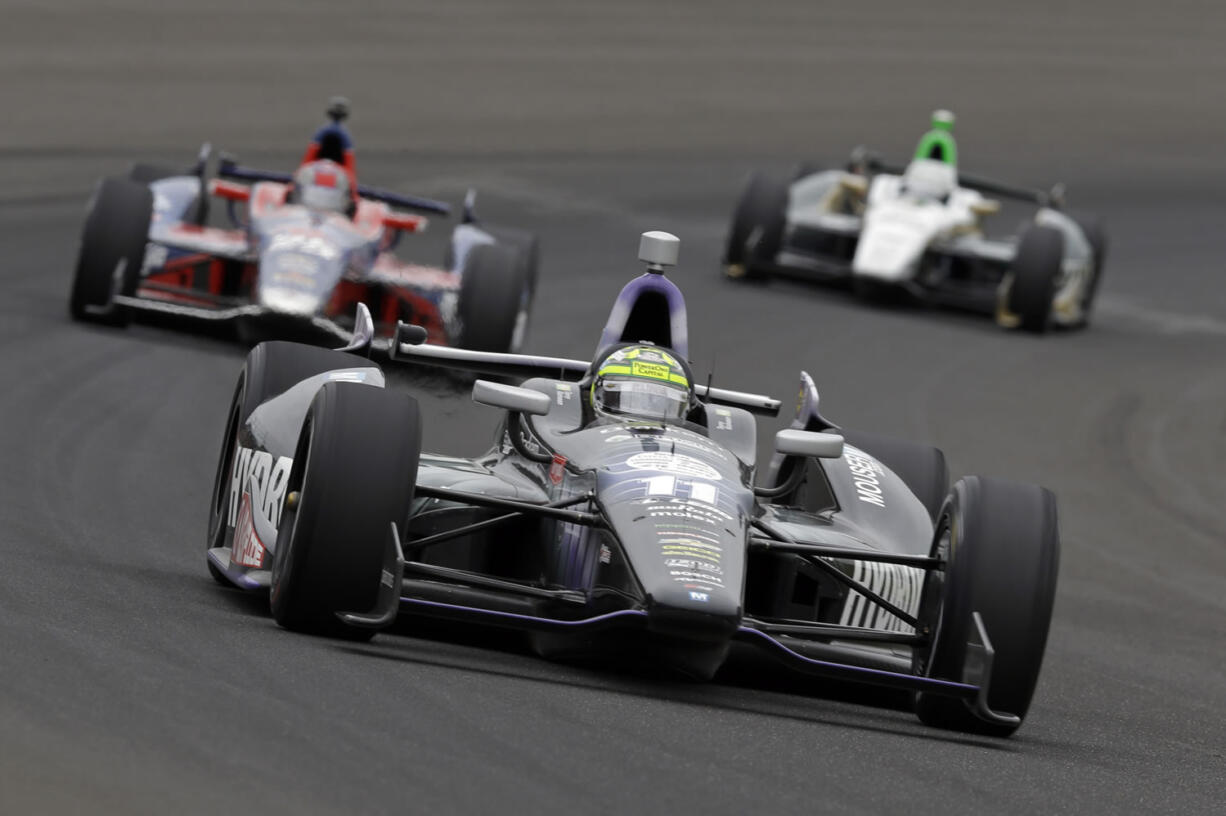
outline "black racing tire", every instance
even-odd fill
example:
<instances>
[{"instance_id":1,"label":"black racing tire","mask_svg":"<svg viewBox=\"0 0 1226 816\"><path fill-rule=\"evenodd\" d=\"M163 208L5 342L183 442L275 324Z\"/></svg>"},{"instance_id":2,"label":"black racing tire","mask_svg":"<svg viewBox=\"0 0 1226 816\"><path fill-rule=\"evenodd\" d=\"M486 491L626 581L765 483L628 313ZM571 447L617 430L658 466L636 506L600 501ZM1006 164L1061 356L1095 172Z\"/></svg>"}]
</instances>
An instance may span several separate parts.
<instances>
[{"instance_id":1,"label":"black racing tire","mask_svg":"<svg viewBox=\"0 0 1226 816\"><path fill-rule=\"evenodd\" d=\"M518 251L502 244L481 244L470 249L464 260L457 308L460 325L456 346L477 351L511 352L517 343L517 328L521 338L528 314L529 300Z\"/></svg>"},{"instance_id":2,"label":"black racing tire","mask_svg":"<svg viewBox=\"0 0 1226 816\"><path fill-rule=\"evenodd\" d=\"M164 164L152 162L136 162L129 169L128 176L129 180L146 185L166 178L189 175L191 171Z\"/></svg>"},{"instance_id":3,"label":"black racing tire","mask_svg":"<svg viewBox=\"0 0 1226 816\"><path fill-rule=\"evenodd\" d=\"M255 408L305 379L333 370L374 365L367 359L314 346L282 341L260 343L250 351L240 372L228 413L210 502L206 549L226 546L230 526L232 469L240 431ZM211 576L221 584L231 586L228 580L207 561Z\"/></svg>"},{"instance_id":4,"label":"black racing tire","mask_svg":"<svg viewBox=\"0 0 1226 816\"><path fill-rule=\"evenodd\" d=\"M337 612L369 612L376 603L391 525L394 521L402 531L407 523L420 457L421 431L418 404L410 394L357 383L329 382L318 391L305 418L287 485L287 495L297 495L296 502L286 502L273 558L271 606L277 624L291 630L355 639L368 639L374 631L346 626L335 616Z\"/></svg>"},{"instance_id":5,"label":"black racing tire","mask_svg":"<svg viewBox=\"0 0 1226 816\"><path fill-rule=\"evenodd\" d=\"M1069 215L1081 229L1091 247L1094 257L1094 262L1092 268L1093 277L1082 300L1083 325L1088 324L1094 301L1101 282L1108 246L1105 232L1098 219L1088 214L1079 213Z\"/></svg>"},{"instance_id":6,"label":"black racing tire","mask_svg":"<svg viewBox=\"0 0 1226 816\"><path fill-rule=\"evenodd\" d=\"M1012 265L1013 281L1009 294L1009 309L1020 318L1020 327L1027 331L1043 334L1049 327L1054 296L1063 261L1064 235L1056 228L1033 225L1022 236Z\"/></svg>"},{"instance_id":7,"label":"black racing tire","mask_svg":"<svg viewBox=\"0 0 1226 816\"><path fill-rule=\"evenodd\" d=\"M726 276L736 280L761 281L767 278L782 243L785 227L789 185L786 181L755 172L750 177L736 205L727 236L723 260L723 265Z\"/></svg>"},{"instance_id":8,"label":"black racing tire","mask_svg":"<svg viewBox=\"0 0 1226 816\"><path fill-rule=\"evenodd\" d=\"M69 312L73 319L122 326L128 323L128 312L112 302L113 293L131 296L136 290L144 258L153 206L152 194L147 186L119 177L103 179L97 190L83 228L69 301Z\"/></svg>"},{"instance_id":9,"label":"black racing tire","mask_svg":"<svg viewBox=\"0 0 1226 816\"><path fill-rule=\"evenodd\" d=\"M971 475L957 482L943 508L932 554L946 562L945 571L929 571L920 606L920 620L932 629L932 647L924 653L917 650L915 671L929 677L960 682L975 611L980 613L995 653L988 698L992 710L1025 718L1040 674L1056 590L1060 547L1055 496L1043 487ZM922 722L935 727L1003 737L1012 734L1017 727L988 723L973 715L963 701L920 692L915 698L915 710Z\"/></svg>"},{"instance_id":10,"label":"black racing tire","mask_svg":"<svg viewBox=\"0 0 1226 816\"><path fill-rule=\"evenodd\" d=\"M900 478L925 507L934 523L939 519L942 507L949 492L949 470L944 453L938 448L880 435L854 430L843 430L842 434L846 442L868 453L882 463Z\"/></svg>"},{"instance_id":11,"label":"black racing tire","mask_svg":"<svg viewBox=\"0 0 1226 816\"><path fill-rule=\"evenodd\" d=\"M825 168L817 163L806 161L799 162L792 170L791 175L792 182L794 182L823 171Z\"/></svg>"},{"instance_id":12,"label":"black racing tire","mask_svg":"<svg viewBox=\"0 0 1226 816\"><path fill-rule=\"evenodd\" d=\"M518 254L521 265L521 273L528 289L530 302L535 297L539 274L539 258L540 254L538 237L530 231L507 227L488 226L483 224L480 226L499 242L513 248Z\"/></svg>"}]
</instances>

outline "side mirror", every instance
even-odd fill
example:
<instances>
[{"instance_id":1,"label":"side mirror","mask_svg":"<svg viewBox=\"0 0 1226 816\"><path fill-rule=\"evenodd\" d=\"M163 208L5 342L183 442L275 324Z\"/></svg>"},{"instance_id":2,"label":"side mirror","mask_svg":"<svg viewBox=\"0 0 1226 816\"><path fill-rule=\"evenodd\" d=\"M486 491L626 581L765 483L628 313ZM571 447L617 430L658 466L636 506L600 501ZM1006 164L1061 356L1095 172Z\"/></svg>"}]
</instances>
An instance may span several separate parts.
<instances>
[{"instance_id":1,"label":"side mirror","mask_svg":"<svg viewBox=\"0 0 1226 816\"><path fill-rule=\"evenodd\" d=\"M784 429L777 433L775 439L775 450L779 453L785 455L822 458L838 458L843 454L844 439L841 435L832 433L807 431L795 429Z\"/></svg>"},{"instance_id":2,"label":"side mirror","mask_svg":"<svg viewBox=\"0 0 1226 816\"><path fill-rule=\"evenodd\" d=\"M540 416L544 416L549 413L551 405L550 397L543 393L525 388L478 379L473 385L472 398L476 403L515 412Z\"/></svg>"}]
</instances>

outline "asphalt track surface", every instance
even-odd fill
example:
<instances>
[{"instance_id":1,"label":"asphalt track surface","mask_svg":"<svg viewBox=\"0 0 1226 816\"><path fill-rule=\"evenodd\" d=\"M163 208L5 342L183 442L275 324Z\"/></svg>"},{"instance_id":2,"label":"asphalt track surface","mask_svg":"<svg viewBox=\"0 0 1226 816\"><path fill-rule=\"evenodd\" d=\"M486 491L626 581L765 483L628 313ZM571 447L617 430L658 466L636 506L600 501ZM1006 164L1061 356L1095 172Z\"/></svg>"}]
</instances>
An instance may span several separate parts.
<instances>
[{"instance_id":1,"label":"asphalt track surface","mask_svg":"<svg viewBox=\"0 0 1226 816\"><path fill-rule=\"evenodd\" d=\"M1226 297L1224 291L1226 21L1218 3L1033 3L1006 9L995 4L637 3L207 3L40 1L3 3L0 156L0 463L0 812L384 812L849 813L1220 812L1226 792ZM227 402L244 350L220 339L144 326L118 332L69 323L65 301L84 202L94 178L148 156L186 160L204 137L255 161L289 168L332 92L351 96L362 176L384 186L454 199L475 184L487 217L539 230L545 247L530 350L581 355L594 344L614 293L638 269L633 255L642 229L671 229L684 241L676 279L688 296L694 366L724 386L791 396L801 367L816 376L826 412L842 424L930 441L946 449L955 474L992 473L1044 483L1059 495L1064 550L1056 611L1040 686L1026 725L1007 742L929 730L904 711L749 669L705 685L542 662L502 637L381 636L362 647L292 635L276 628L263 602L217 588L203 567L205 509ZM1042 338L1003 333L984 320L934 310L869 308L838 292L791 284L739 288L714 274L725 222L745 171L804 158L839 160L857 141L905 152L937 105L957 111L963 167L1017 182L1068 182L1071 202L1103 217L1113 245L1092 329ZM477 454L495 418L435 377L398 376L422 396L431 450ZM419 251L433 258L442 228Z\"/></svg>"}]
</instances>

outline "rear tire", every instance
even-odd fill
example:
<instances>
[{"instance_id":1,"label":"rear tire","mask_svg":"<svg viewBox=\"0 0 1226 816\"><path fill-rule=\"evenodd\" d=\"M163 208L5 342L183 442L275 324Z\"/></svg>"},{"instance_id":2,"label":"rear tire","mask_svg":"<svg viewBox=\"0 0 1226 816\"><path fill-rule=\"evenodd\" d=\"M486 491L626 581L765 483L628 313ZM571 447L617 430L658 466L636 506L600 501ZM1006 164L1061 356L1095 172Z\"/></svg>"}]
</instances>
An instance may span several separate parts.
<instances>
[{"instance_id":1,"label":"rear tire","mask_svg":"<svg viewBox=\"0 0 1226 816\"><path fill-rule=\"evenodd\" d=\"M944 453L938 448L865 432L844 430L842 434L848 443L866 452L878 460L898 476L916 496L924 506L935 524L939 518L945 500L949 493L949 470Z\"/></svg>"},{"instance_id":2,"label":"rear tire","mask_svg":"<svg viewBox=\"0 0 1226 816\"><path fill-rule=\"evenodd\" d=\"M128 323L127 311L113 303L114 294L131 295L135 293L143 263L152 213L153 197L148 187L124 178L114 177L101 181L84 226L69 301L70 314L74 319L120 326Z\"/></svg>"},{"instance_id":3,"label":"rear tire","mask_svg":"<svg viewBox=\"0 0 1226 816\"><path fill-rule=\"evenodd\" d=\"M764 280L769 274L782 243L785 228L789 186L786 182L755 172L750 178L736 206L726 241L723 262L726 277L739 280Z\"/></svg>"},{"instance_id":4,"label":"rear tire","mask_svg":"<svg viewBox=\"0 0 1226 816\"><path fill-rule=\"evenodd\" d=\"M522 266L517 251L501 244L482 244L472 248L466 255L462 272L458 309L461 327L456 345L471 350L495 352L511 352L521 340L526 327L530 299L522 274Z\"/></svg>"},{"instance_id":5,"label":"rear tire","mask_svg":"<svg viewBox=\"0 0 1226 816\"><path fill-rule=\"evenodd\" d=\"M355 383L331 382L324 385L314 398L303 425L286 492L299 494L295 505L285 507L273 558L271 603L274 619L286 629L364 640L374 631L346 626L336 616L336 612L366 612L375 605L392 522L403 530L407 521L420 457L420 422L417 402L408 394Z\"/></svg>"},{"instance_id":6,"label":"rear tire","mask_svg":"<svg viewBox=\"0 0 1226 816\"><path fill-rule=\"evenodd\" d=\"M1061 232L1054 228L1035 225L1031 227L1023 234L1012 265L1013 281L1009 294L1009 309L1020 318L1020 328L1031 332L1042 333L1048 329L1054 297L1063 259L1064 240Z\"/></svg>"},{"instance_id":7,"label":"rear tire","mask_svg":"<svg viewBox=\"0 0 1226 816\"><path fill-rule=\"evenodd\" d=\"M1059 556L1059 539L1055 496L1039 486L973 476L958 481L943 508L932 553L946 562L945 572L930 571L921 601L920 618L931 628L933 641L928 653L916 653L916 673L940 679L960 681L974 612L979 612L995 652L988 702L992 710L1025 718L1036 686L1044 654L1056 588ZM987 723L973 715L961 700L921 693L916 695L915 710L922 722L936 727L1006 737L1018 728Z\"/></svg>"},{"instance_id":8,"label":"rear tire","mask_svg":"<svg viewBox=\"0 0 1226 816\"><path fill-rule=\"evenodd\" d=\"M232 497L230 493L234 456L239 440L239 433L255 408L305 379L334 370L373 365L370 360L313 346L280 341L258 344L248 354L234 392L223 437L210 505L206 550L226 546ZM219 583L229 587L233 585L206 559L210 573Z\"/></svg>"}]
</instances>

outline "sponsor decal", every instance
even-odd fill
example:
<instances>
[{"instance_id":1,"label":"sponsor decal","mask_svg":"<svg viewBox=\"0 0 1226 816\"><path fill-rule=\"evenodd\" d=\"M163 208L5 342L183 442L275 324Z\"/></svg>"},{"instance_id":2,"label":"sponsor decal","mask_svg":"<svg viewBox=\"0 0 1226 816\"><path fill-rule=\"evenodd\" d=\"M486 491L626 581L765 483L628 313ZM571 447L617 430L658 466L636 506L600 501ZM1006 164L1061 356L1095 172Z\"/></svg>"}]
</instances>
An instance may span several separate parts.
<instances>
[{"instance_id":1,"label":"sponsor decal","mask_svg":"<svg viewBox=\"0 0 1226 816\"><path fill-rule=\"evenodd\" d=\"M326 259L334 259L340 256L339 250L321 236L289 232L274 234L269 241L268 252L300 252Z\"/></svg>"},{"instance_id":2,"label":"sponsor decal","mask_svg":"<svg viewBox=\"0 0 1226 816\"><path fill-rule=\"evenodd\" d=\"M231 562L236 565L258 569L263 567L265 556L265 548L255 531L251 495L244 491L239 508L232 547Z\"/></svg>"},{"instance_id":3,"label":"sponsor decal","mask_svg":"<svg viewBox=\"0 0 1226 816\"><path fill-rule=\"evenodd\" d=\"M730 410L723 408L715 408L714 411L716 418L715 430L732 431L732 419Z\"/></svg>"},{"instance_id":4,"label":"sponsor decal","mask_svg":"<svg viewBox=\"0 0 1226 816\"><path fill-rule=\"evenodd\" d=\"M565 402L574 398L574 392L570 383L556 383L556 397L558 406L563 406Z\"/></svg>"},{"instance_id":5,"label":"sponsor decal","mask_svg":"<svg viewBox=\"0 0 1226 816\"><path fill-rule=\"evenodd\" d=\"M625 464L632 470L660 470L664 473L670 473L685 477L693 477L701 479L710 479L712 483L721 480L720 472L705 462L700 461L692 456L686 456L681 453L668 453L661 451L644 451L626 459Z\"/></svg>"},{"instance_id":6,"label":"sponsor decal","mask_svg":"<svg viewBox=\"0 0 1226 816\"><path fill-rule=\"evenodd\" d=\"M698 572L711 573L717 575L722 574L722 568L718 565L703 561L679 558L665 558L665 565L671 568L692 570Z\"/></svg>"},{"instance_id":7,"label":"sponsor decal","mask_svg":"<svg viewBox=\"0 0 1226 816\"><path fill-rule=\"evenodd\" d=\"M719 560L722 553L722 547L693 539L683 538L679 539L669 539L661 541L661 552L666 555L673 554L691 554L710 559Z\"/></svg>"},{"instance_id":8,"label":"sponsor decal","mask_svg":"<svg viewBox=\"0 0 1226 816\"><path fill-rule=\"evenodd\" d=\"M918 612L925 574L924 570L902 565L857 561L852 563L851 577L910 614L915 616ZM839 622L843 625L873 628L899 632L912 633L914 629L862 595L853 590L848 592Z\"/></svg>"},{"instance_id":9,"label":"sponsor decal","mask_svg":"<svg viewBox=\"0 0 1226 816\"><path fill-rule=\"evenodd\" d=\"M620 428L611 428L607 431L602 431L605 443L637 442L642 444L644 451L657 452L661 446L682 447L700 453L726 460L730 457L728 453L705 438L681 429L671 429L667 435L661 435L658 428L627 432ZM620 431L617 433L609 433L609 431Z\"/></svg>"},{"instance_id":10,"label":"sponsor decal","mask_svg":"<svg viewBox=\"0 0 1226 816\"><path fill-rule=\"evenodd\" d=\"M639 480L647 487L646 493L648 497L667 497L693 501L711 505L717 504L718 490L715 485L705 482L689 479L681 479L668 475L662 475Z\"/></svg>"},{"instance_id":11,"label":"sponsor decal","mask_svg":"<svg viewBox=\"0 0 1226 816\"><path fill-rule=\"evenodd\" d=\"M690 591L689 596L692 601L701 602L709 602L709 594L705 592Z\"/></svg>"},{"instance_id":12,"label":"sponsor decal","mask_svg":"<svg viewBox=\"0 0 1226 816\"><path fill-rule=\"evenodd\" d=\"M680 570L670 570L669 574L675 582L682 583L696 581L703 582L709 585L723 587L722 579L716 576L696 571Z\"/></svg>"},{"instance_id":13,"label":"sponsor decal","mask_svg":"<svg viewBox=\"0 0 1226 816\"><path fill-rule=\"evenodd\" d=\"M565 466L568 458L554 453L549 470L549 479L555 485L560 485L565 476Z\"/></svg>"},{"instance_id":14,"label":"sponsor decal","mask_svg":"<svg viewBox=\"0 0 1226 816\"><path fill-rule=\"evenodd\" d=\"M599 562L606 565L611 563L611 550L607 545L602 543L600 547L599 556Z\"/></svg>"},{"instance_id":15,"label":"sponsor decal","mask_svg":"<svg viewBox=\"0 0 1226 816\"><path fill-rule=\"evenodd\" d=\"M681 499L662 499L648 498L634 501L642 507L649 518L665 520L703 522L716 526L733 522L733 516L713 506L702 505Z\"/></svg>"},{"instance_id":16,"label":"sponsor decal","mask_svg":"<svg viewBox=\"0 0 1226 816\"><path fill-rule=\"evenodd\" d=\"M666 522L657 522L655 526L656 532L662 543L683 543L695 546L709 546L717 549L721 549L721 539L718 535L712 534L709 527L704 527Z\"/></svg>"},{"instance_id":17,"label":"sponsor decal","mask_svg":"<svg viewBox=\"0 0 1226 816\"><path fill-rule=\"evenodd\" d=\"M861 451L852 447L845 447L844 459L852 475L857 494L860 501L884 508L885 504L879 477L884 472L881 465Z\"/></svg>"},{"instance_id":18,"label":"sponsor decal","mask_svg":"<svg viewBox=\"0 0 1226 816\"><path fill-rule=\"evenodd\" d=\"M278 525L292 462L289 457L274 457L268 452L256 450L240 445L236 447L232 469L229 511L229 526L236 526L240 500L248 494L253 511L258 513L275 529Z\"/></svg>"},{"instance_id":19,"label":"sponsor decal","mask_svg":"<svg viewBox=\"0 0 1226 816\"><path fill-rule=\"evenodd\" d=\"M279 284L286 284L309 287L319 272L320 266L320 261L318 257L292 252L288 252L279 256L274 264L271 264L270 275L271 282Z\"/></svg>"},{"instance_id":20,"label":"sponsor decal","mask_svg":"<svg viewBox=\"0 0 1226 816\"><path fill-rule=\"evenodd\" d=\"M685 455L655 451L639 453L631 456L625 461L628 467L635 470L645 470L660 471L686 477L694 477L716 481L721 479L719 472L711 466L697 459Z\"/></svg>"}]
</instances>

